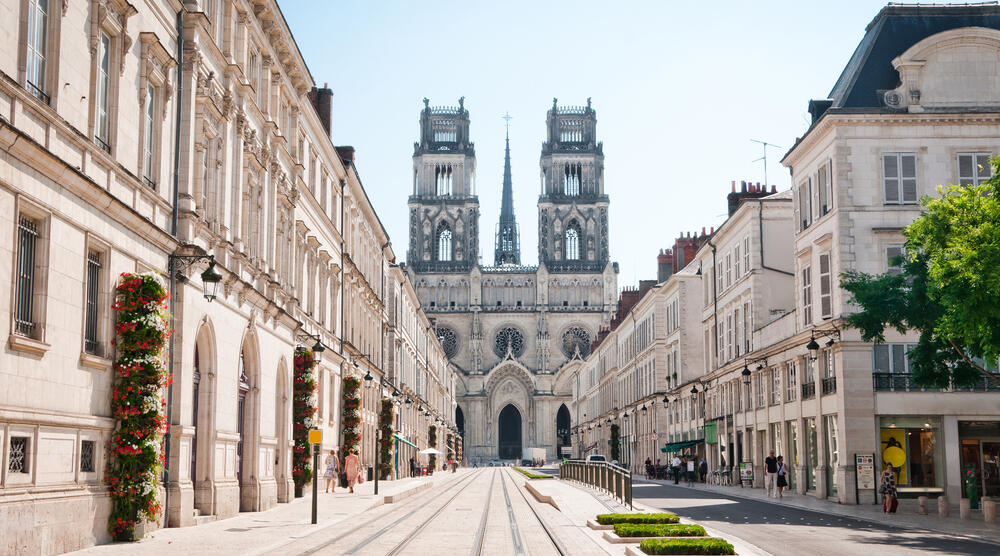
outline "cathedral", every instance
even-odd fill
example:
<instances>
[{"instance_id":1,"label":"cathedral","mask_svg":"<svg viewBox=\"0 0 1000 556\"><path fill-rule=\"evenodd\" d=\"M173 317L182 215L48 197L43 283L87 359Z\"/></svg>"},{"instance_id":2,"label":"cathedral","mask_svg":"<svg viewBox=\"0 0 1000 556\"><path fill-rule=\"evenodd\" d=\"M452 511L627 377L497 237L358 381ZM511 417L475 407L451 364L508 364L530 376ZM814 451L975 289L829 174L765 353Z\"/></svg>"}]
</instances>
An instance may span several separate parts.
<instances>
[{"instance_id":1,"label":"cathedral","mask_svg":"<svg viewBox=\"0 0 1000 556\"><path fill-rule=\"evenodd\" d=\"M451 363L458 372L456 421L462 433L468 462L539 457L541 448L549 459L568 453L572 383L564 371L587 356L600 327L608 324L617 302L617 265L609 259L608 197L605 191L602 144L596 137L596 114L588 98L586 106L559 106L555 98L546 116L546 136L540 152L541 193L538 199L538 266L521 264L519 229L514 210L509 133L506 140L500 217L495 229L493 265L484 265L480 251L475 149L470 137L470 118L462 97L457 106L433 107L426 98L420 117L420 138L414 145L412 194L408 202L410 231L407 264L422 307L433 319L437 334Z\"/></svg>"}]
</instances>

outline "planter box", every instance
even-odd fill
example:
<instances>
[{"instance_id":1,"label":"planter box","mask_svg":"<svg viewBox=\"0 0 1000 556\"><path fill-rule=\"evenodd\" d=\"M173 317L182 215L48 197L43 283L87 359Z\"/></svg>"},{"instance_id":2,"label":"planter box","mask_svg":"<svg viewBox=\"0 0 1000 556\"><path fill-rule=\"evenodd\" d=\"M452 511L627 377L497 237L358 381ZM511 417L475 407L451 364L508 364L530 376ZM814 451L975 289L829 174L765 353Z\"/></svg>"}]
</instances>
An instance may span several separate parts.
<instances>
[{"instance_id":1,"label":"planter box","mask_svg":"<svg viewBox=\"0 0 1000 556\"><path fill-rule=\"evenodd\" d=\"M612 524L607 525L603 525L599 523L594 520L587 520L587 524L591 529L596 530L614 530L614 525Z\"/></svg>"},{"instance_id":2,"label":"planter box","mask_svg":"<svg viewBox=\"0 0 1000 556\"><path fill-rule=\"evenodd\" d=\"M685 536L679 537L675 536L671 537L622 537L611 531L605 531L603 534L604 539L609 542L615 544L623 544L627 543L638 544L644 540L685 539L711 538L707 536Z\"/></svg>"},{"instance_id":3,"label":"planter box","mask_svg":"<svg viewBox=\"0 0 1000 556\"><path fill-rule=\"evenodd\" d=\"M633 546L631 545L626 547L625 552L626 556L650 556L638 548L638 545ZM671 555L674 556L686 556L684 555ZM687 555L690 556L698 556L696 555Z\"/></svg>"}]
</instances>

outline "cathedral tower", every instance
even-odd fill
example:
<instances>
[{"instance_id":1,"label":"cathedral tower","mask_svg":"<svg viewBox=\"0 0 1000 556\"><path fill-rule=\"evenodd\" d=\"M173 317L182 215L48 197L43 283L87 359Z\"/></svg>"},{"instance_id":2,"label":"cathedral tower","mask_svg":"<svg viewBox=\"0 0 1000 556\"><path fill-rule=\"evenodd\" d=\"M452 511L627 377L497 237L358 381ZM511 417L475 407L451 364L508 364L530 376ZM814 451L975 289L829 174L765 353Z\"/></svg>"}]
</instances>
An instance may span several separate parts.
<instances>
[{"instance_id":1,"label":"cathedral tower","mask_svg":"<svg viewBox=\"0 0 1000 556\"><path fill-rule=\"evenodd\" d=\"M500 216L496 234L494 266L507 265L520 265L520 256L519 233L514 214L509 139L509 115L504 117L508 122L508 128L506 137L505 158L502 191L502 202Z\"/></svg>"},{"instance_id":2,"label":"cathedral tower","mask_svg":"<svg viewBox=\"0 0 1000 556\"><path fill-rule=\"evenodd\" d=\"M608 197L604 192L602 143L596 140L596 114L588 97L586 106L559 107L555 98L546 119L547 139L542 145L541 164L542 192L538 200L539 220L539 261L549 272L602 272L609 261L608 236Z\"/></svg>"},{"instance_id":3,"label":"cathedral tower","mask_svg":"<svg viewBox=\"0 0 1000 556\"><path fill-rule=\"evenodd\" d=\"M469 114L461 97L457 107L432 107L425 97L420 119L420 141L414 144L413 167L413 192L408 201L410 230L408 262L416 272L469 272L478 262L479 235L478 230L479 207L475 189L475 156L474 145L469 139Z\"/></svg>"}]
</instances>

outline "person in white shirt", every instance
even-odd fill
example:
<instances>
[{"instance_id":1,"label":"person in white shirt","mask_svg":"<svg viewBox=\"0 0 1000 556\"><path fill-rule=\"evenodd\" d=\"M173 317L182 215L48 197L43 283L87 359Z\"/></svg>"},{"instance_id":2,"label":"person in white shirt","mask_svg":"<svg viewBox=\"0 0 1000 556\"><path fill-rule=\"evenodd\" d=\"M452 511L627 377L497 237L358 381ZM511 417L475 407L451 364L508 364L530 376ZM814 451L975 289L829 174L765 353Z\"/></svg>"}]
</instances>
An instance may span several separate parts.
<instances>
[{"instance_id":1,"label":"person in white shirt","mask_svg":"<svg viewBox=\"0 0 1000 556\"><path fill-rule=\"evenodd\" d=\"M671 463L672 471L674 475L674 484L679 484L679 480L681 469L681 461L679 457L675 454L674 458L673 458Z\"/></svg>"}]
</instances>

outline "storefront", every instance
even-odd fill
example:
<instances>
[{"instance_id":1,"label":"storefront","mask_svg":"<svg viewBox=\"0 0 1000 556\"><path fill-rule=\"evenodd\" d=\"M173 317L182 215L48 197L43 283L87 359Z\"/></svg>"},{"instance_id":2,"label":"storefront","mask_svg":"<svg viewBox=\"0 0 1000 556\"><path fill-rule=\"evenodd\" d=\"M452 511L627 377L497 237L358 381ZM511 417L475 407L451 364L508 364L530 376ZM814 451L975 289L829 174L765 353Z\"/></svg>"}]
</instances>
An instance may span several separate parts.
<instances>
[{"instance_id":1,"label":"storefront","mask_svg":"<svg viewBox=\"0 0 1000 556\"><path fill-rule=\"evenodd\" d=\"M941 419L936 417L883 416L880 419L880 442L879 457L883 470L886 463L891 463L896 470L897 478L897 489L901 497L943 493L945 480L944 473L944 441L941 431Z\"/></svg>"},{"instance_id":2,"label":"storefront","mask_svg":"<svg viewBox=\"0 0 1000 556\"><path fill-rule=\"evenodd\" d=\"M961 450L961 469L964 476L968 467L973 467L977 478L978 497L988 496L995 497L1000 495L1000 421L958 421L958 427ZM963 498L968 497L964 482L961 489Z\"/></svg>"}]
</instances>

